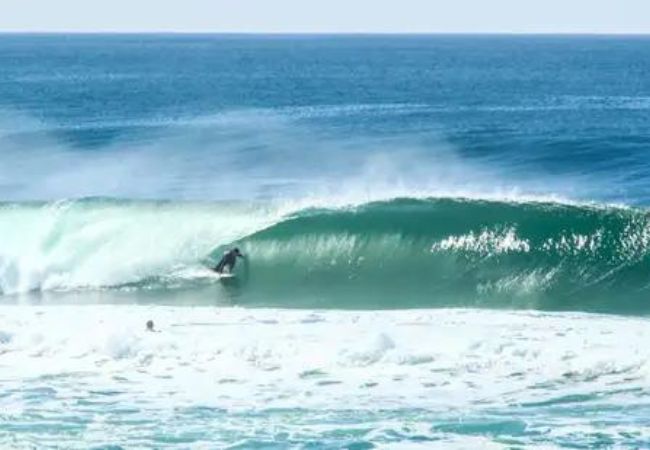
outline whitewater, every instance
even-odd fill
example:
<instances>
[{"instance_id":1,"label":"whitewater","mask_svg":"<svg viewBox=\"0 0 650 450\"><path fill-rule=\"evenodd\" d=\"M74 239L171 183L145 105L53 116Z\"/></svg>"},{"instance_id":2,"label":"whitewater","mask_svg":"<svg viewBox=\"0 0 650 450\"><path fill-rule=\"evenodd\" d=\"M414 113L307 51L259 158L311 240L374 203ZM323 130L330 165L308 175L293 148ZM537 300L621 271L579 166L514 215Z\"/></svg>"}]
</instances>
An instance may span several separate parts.
<instances>
[{"instance_id":1,"label":"whitewater","mask_svg":"<svg viewBox=\"0 0 650 450\"><path fill-rule=\"evenodd\" d=\"M647 37L433 36L8 35L0 37L0 448L54 448L278 448L643 448L650 445L650 320L650 183L648 163L650 93ZM247 256L235 266L236 278L221 282L210 269L234 245Z\"/></svg>"},{"instance_id":2,"label":"whitewater","mask_svg":"<svg viewBox=\"0 0 650 450\"><path fill-rule=\"evenodd\" d=\"M276 448L298 446L368 448L375 446L423 448L439 445L454 448L532 446L593 445L643 447L648 440L647 343L650 333L645 320L578 314L552 314L440 309L391 312L294 311L270 309L104 306L79 305L52 307L5 307L2 313L3 409L0 435L5 445L18 447L111 448L121 447ZM160 333L145 332L143 323L153 316Z\"/></svg>"}]
</instances>

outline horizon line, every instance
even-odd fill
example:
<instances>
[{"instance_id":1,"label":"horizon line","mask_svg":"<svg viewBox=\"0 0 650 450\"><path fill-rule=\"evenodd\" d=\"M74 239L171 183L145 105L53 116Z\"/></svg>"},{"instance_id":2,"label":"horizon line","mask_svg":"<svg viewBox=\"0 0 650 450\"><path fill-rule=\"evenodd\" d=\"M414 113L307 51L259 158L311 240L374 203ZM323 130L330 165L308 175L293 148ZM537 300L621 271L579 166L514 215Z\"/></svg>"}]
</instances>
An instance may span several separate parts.
<instances>
[{"instance_id":1,"label":"horizon line","mask_svg":"<svg viewBox=\"0 0 650 450\"><path fill-rule=\"evenodd\" d=\"M0 29L0 35L140 35L188 35L273 36L605 36L633 36L643 37L650 36L650 31L638 32L627 32L611 31L605 32L573 31L448 31L310 31L244 31L178 30L4 30Z\"/></svg>"}]
</instances>

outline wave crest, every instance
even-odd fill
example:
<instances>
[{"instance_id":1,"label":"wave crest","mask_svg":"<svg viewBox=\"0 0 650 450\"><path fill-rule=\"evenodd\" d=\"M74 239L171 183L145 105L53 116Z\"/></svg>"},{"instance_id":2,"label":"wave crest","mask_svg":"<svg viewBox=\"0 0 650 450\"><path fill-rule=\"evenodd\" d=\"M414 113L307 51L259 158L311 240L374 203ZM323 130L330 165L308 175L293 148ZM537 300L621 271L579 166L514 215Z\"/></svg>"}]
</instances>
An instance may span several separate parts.
<instances>
[{"instance_id":1,"label":"wave crest","mask_svg":"<svg viewBox=\"0 0 650 450\"><path fill-rule=\"evenodd\" d=\"M225 288L205 276L205 266L214 263L225 246L237 243L249 256L247 265L240 265L240 283L228 289L237 289L237 302L250 305L290 307L363 308L445 307L454 306L531 308L549 310L578 310L635 313L648 312L650 223L647 211L632 208L529 202L404 198L340 208L309 208L287 215L265 205L156 203L89 200L69 204L5 205L0 209L0 231L10 238L0 246L0 287L5 294L37 290L100 288L159 289L209 287L218 298Z\"/></svg>"}]
</instances>

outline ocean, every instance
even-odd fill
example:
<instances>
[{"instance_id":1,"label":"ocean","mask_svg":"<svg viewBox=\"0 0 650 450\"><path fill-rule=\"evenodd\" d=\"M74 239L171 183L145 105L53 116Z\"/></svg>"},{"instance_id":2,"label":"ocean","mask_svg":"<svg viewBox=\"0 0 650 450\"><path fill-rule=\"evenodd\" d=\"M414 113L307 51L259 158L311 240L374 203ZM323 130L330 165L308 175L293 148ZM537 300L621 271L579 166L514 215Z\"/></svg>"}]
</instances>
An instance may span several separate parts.
<instances>
[{"instance_id":1,"label":"ocean","mask_svg":"<svg viewBox=\"0 0 650 450\"><path fill-rule=\"evenodd\" d=\"M650 448L650 75L650 36L361 35L5 34L0 35L0 448L130 449L135 448L389 449L444 448ZM235 266L235 278L220 281L210 269L234 245L247 256Z\"/></svg>"}]
</instances>

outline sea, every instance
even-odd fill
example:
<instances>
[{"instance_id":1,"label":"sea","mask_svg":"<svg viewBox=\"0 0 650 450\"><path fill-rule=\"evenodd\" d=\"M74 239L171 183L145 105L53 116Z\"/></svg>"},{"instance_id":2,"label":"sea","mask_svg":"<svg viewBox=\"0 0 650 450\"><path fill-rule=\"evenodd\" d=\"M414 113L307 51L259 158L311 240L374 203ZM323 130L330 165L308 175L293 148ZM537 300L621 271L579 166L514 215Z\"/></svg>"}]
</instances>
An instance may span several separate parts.
<instances>
[{"instance_id":1,"label":"sea","mask_svg":"<svg viewBox=\"0 0 650 450\"><path fill-rule=\"evenodd\" d=\"M459 449L650 448L650 36L463 35L29 34L0 34L0 449ZM246 256L235 265L235 278L221 279L210 268L233 246Z\"/></svg>"}]
</instances>

